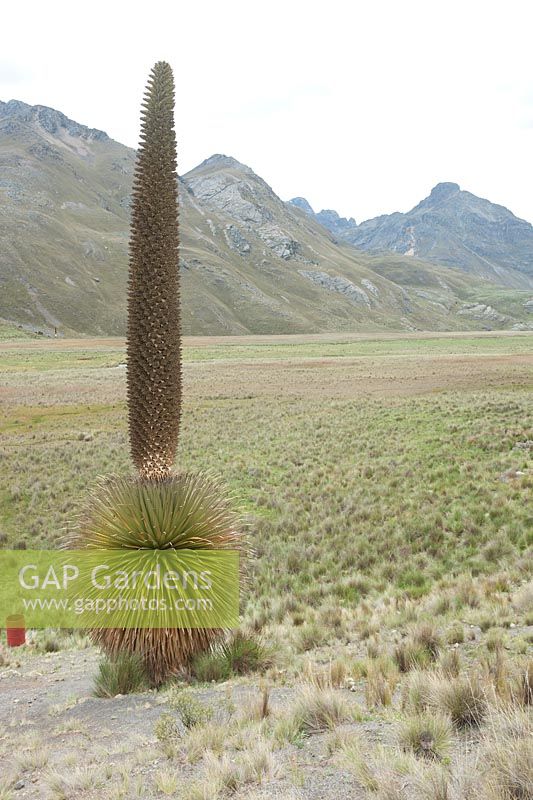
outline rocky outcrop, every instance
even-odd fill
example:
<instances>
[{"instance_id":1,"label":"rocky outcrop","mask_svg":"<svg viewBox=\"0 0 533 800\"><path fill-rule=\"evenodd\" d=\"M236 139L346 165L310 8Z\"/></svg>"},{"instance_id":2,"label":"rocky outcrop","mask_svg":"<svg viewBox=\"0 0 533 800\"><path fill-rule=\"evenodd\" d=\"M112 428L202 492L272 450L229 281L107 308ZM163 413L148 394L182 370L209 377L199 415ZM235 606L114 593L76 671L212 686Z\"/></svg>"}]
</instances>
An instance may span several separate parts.
<instances>
[{"instance_id":1,"label":"rocky outcrop","mask_svg":"<svg viewBox=\"0 0 533 800\"><path fill-rule=\"evenodd\" d=\"M250 242L246 239L235 225L227 225L225 231L225 237L228 244L232 249L244 256L251 252L251 247Z\"/></svg>"},{"instance_id":2,"label":"rocky outcrop","mask_svg":"<svg viewBox=\"0 0 533 800\"><path fill-rule=\"evenodd\" d=\"M298 270L301 275L329 291L335 292L343 295L356 305L363 305L370 308L371 302L367 293L362 289L344 277L336 275L332 276L322 271Z\"/></svg>"},{"instance_id":3,"label":"rocky outcrop","mask_svg":"<svg viewBox=\"0 0 533 800\"><path fill-rule=\"evenodd\" d=\"M298 256L302 253L300 244L278 226L274 225L264 225L258 231L259 236L276 255L285 260L289 260Z\"/></svg>"},{"instance_id":4,"label":"rocky outcrop","mask_svg":"<svg viewBox=\"0 0 533 800\"><path fill-rule=\"evenodd\" d=\"M212 173L193 175L187 178L187 184L195 196L199 200L212 206L247 225L261 225L272 220L272 214L266 205L258 203L254 187L245 181L224 171ZM209 160L201 166L208 165Z\"/></svg>"},{"instance_id":5,"label":"rocky outcrop","mask_svg":"<svg viewBox=\"0 0 533 800\"><path fill-rule=\"evenodd\" d=\"M285 216L285 205L265 182L248 167L227 156L216 154L203 162L184 178L187 188L197 200L207 204L242 224L243 228L254 232L276 256L286 261L293 259L304 260L302 244L276 220ZM248 254L251 249L250 243L244 234L234 224L228 224L225 230L226 239L231 248L243 255Z\"/></svg>"},{"instance_id":6,"label":"rocky outcrop","mask_svg":"<svg viewBox=\"0 0 533 800\"><path fill-rule=\"evenodd\" d=\"M361 280L361 284L373 295L376 297L380 296L379 295L379 290L370 280L365 278Z\"/></svg>"},{"instance_id":7,"label":"rocky outcrop","mask_svg":"<svg viewBox=\"0 0 533 800\"><path fill-rule=\"evenodd\" d=\"M464 304L462 308L457 313L462 316L467 316L479 320L486 320L499 323L504 323L508 318L496 311L492 306L480 303L472 303L468 304Z\"/></svg>"}]
</instances>

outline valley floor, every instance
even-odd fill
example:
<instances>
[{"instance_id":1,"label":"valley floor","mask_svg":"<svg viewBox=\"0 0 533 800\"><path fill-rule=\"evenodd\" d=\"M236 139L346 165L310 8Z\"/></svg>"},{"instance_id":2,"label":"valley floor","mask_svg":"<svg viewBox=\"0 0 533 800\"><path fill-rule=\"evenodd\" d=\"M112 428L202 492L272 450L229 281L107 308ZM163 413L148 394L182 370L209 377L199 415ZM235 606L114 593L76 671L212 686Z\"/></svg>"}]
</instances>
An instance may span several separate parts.
<instances>
[{"instance_id":1,"label":"valley floor","mask_svg":"<svg viewBox=\"0 0 533 800\"><path fill-rule=\"evenodd\" d=\"M533 695L533 587L531 579L533 456L533 335L525 333L196 338L185 340L183 429L177 465L219 473L238 498L255 547L251 589L243 600L242 632L261 641L268 654L253 673L212 681L207 673L160 690L101 700L91 693L100 655L82 635L35 632L26 648L0 651L0 799L177 797L198 800L226 798L347 798L463 800L476 796L497 800L529 800L533 795L532 705ZM0 546L54 547L74 520L89 484L100 474L130 471L126 433L124 343L116 339L57 340L17 339L0 343ZM183 696L198 716L184 727Z\"/></svg>"}]
</instances>

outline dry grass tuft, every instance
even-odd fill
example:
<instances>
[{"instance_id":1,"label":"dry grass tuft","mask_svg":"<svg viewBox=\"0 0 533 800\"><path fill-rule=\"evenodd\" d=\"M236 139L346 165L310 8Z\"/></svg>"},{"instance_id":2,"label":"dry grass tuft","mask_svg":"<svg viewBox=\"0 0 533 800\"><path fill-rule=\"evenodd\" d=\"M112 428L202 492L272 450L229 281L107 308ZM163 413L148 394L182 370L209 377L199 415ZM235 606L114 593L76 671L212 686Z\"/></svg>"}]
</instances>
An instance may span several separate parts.
<instances>
[{"instance_id":1,"label":"dry grass tuft","mask_svg":"<svg viewBox=\"0 0 533 800\"><path fill-rule=\"evenodd\" d=\"M478 678L474 675L448 679L434 685L434 703L445 713L449 715L456 728L475 727L480 725L487 711L487 698Z\"/></svg>"},{"instance_id":2,"label":"dry grass tuft","mask_svg":"<svg viewBox=\"0 0 533 800\"><path fill-rule=\"evenodd\" d=\"M432 711L410 718L401 724L398 733L398 743L401 749L407 752L411 752L418 756L430 759L436 759L441 760L448 756L451 748L453 731L450 719L443 715Z\"/></svg>"},{"instance_id":3,"label":"dry grass tuft","mask_svg":"<svg viewBox=\"0 0 533 800\"><path fill-rule=\"evenodd\" d=\"M305 687L300 690L299 695L289 715L296 730L305 735L310 735L333 729L339 724L346 722L353 718L353 710L344 696L337 691L328 689L319 689L315 687Z\"/></svg>"},{"instance_id":4,"label":"dry grass tuft","mask_svg":"<svg viewBox=\"0 0 533 800\"><path fill-rule=\"evenodd\" d=\"M397 669L392 660L387 657L383 657L376 659L367 661L366 673L365 694L366 703L369 708L373 708L377 706L387 706L391 705L394 692L399 680L399 674Z\"/></svg>"}]
</instances>

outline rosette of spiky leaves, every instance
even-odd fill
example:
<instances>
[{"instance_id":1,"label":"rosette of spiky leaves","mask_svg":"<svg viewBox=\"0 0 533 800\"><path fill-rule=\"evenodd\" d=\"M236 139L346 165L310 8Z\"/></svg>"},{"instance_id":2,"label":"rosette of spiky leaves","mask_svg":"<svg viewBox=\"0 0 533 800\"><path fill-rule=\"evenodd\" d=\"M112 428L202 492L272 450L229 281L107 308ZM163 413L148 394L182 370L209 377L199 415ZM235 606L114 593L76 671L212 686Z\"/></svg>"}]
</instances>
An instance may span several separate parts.
<instances>
[{"instance_id":1,"label":"rosette of spiky leaves","mask_svg":"<svg viewBox=\"0 0 533 800\"><path fill-rule=\"evenodd\" d=\"M155 478L169 474L175 457L179 431L181 391L181 361L178 244L178 198L176 164L176 142L174 130L174 83L171 67L165 62L158 62L152 69L142 107L141 142L137 155L132 197L128 301L127 356L127 384L130 446L133 462L141 474L148 478Z\"/></svg>"},{"instance_id":2,"label":"rosette of spiky leaves","mask_svg":"<svg viewBox=\"0 0 533 800\"><path fill-rule=\"evenodd\" d=\"M216 479L204 474L185 472L150 481L137 477L108 477L100 480L93 490L76 528L69 537L67 545L70 549L82 550L153 551L183 550L220 551L226 550L239 551L242 557L247 555L247 542L242 532L241 521L226 490ZM211 647L227 633L224 628L96 628L90 635L112 658L125 651L138 654L142 659L153 685L158 685L187 666L193 657Z\"/></svg>"}]
</instances>

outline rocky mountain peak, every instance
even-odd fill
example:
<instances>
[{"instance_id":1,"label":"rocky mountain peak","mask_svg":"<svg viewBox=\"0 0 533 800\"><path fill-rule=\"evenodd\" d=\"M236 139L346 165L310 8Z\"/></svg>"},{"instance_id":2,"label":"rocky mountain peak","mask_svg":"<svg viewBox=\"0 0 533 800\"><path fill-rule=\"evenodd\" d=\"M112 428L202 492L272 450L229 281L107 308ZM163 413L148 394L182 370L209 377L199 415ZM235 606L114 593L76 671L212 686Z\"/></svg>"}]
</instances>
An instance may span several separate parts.
<instances>
[{"instance_id":1,"label":"rocky mountain peak","mask_svg":"<svg viewBox=\"0 0 533 800\"><path fill-rule=\"evenodd\" d=\"M299 208L307 214L313 217L314 212L312 207L306 199L302 197L296 197L289 200L289 204L293 205Z\"/></svg>"},{"instance_id":2,"label":"rocky mountain peak","mask_svg":"<svg viewBox=\"0 0 533 800\"><path fill-rule=\"evenodd\" d=\"M431 190L430 197L436 200L442 200L447 198L461 191L460 187L457 183L449 182L440 182Z\"/></svg>"},{"instance_id":3,"label":"rocky mountain peak","mask_svg":"<svg viewBox=\"0 0 533 800\"><path fill-rule=\"evenodd\" d=\"M198 171L207 168L214 168L218 169L231 168L235 169L236 168L251 172L250 168L240 162L233 157L222 154L213 154L198 165L193 171Z\"/></svg>"},{"instance_id":4,"label":"rocky mountain peak","mask_svg":"<svg viewBox=\"0 0 533 800\"><path fill-rule=\"evenodd\" d=\"M20 125L33 125L39 127L49 134L57 136L64 132L72 136L87 140L108 141L110 137L103 131L87 127L70 119L61 112L46 106L40 105L32 106L21 101L13 99L7 102L0 101L0 121L4 120L8 122L2 127L9 132L15 132Z\"/></svg>"},{"instance_id":5,"label":"rocky mountain peak","mask_svg":"<svg viewBox=\"0 0 533 800\"><path fill-rule=\"evenodd\" d=\"M341 234L346 232L357 226L355 219L351 218L344 218L339 215L337 211L330 209L323 209L319 212L315 212L306 199L302 197L295 197L288 201L288 204L299 208L312 217L332 233L337 234Z\"/></svg>"}]
</instances>

